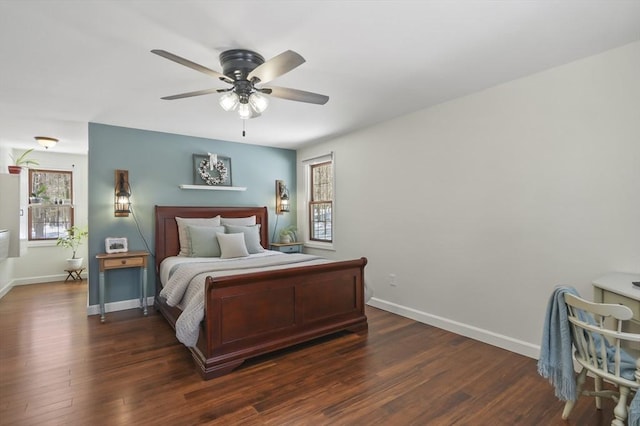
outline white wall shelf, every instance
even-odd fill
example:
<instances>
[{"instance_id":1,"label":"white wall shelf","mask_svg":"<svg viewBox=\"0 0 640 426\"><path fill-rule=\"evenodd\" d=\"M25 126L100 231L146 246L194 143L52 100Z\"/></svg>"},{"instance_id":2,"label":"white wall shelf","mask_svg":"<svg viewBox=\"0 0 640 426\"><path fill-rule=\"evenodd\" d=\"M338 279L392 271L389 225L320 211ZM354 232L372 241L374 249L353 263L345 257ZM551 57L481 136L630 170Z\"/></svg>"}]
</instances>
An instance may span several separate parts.
<instances>
[{"instance_id":1,"label":"white wall shelf","mask_svg":"<svg viewBox=\"0 0 640 426\"><path fill-rule=\"evenodd\" d=\"M223 186L196 185L182 184L178 186L182 189L191 190L210 190L231 191L246 191L246 187Z\"/></svg>"}]
</instances>

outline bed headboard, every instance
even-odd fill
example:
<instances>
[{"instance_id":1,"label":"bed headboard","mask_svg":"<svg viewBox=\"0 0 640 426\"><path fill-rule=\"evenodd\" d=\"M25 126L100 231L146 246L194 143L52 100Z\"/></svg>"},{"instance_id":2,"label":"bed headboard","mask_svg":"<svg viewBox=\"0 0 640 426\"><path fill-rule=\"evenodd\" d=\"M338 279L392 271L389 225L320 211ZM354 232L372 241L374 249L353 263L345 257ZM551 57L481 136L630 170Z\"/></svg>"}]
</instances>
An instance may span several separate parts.
<instances>
[{"instance_id":1,"label":"bed headboard","mask_svg":"<svg viewBox=\"0 0 640 426\"><path fill-rule=\"evenodd\" d=\"M269 242L268 237L269 236L267 207L221 207L199 206L155 206L155 253L156 269L157 271L161 262L167 257L177 255L179 251L179 243L177 222L174 217L197 218L211 218L219 215L223 217L234 218L256 216L256 223L261 225L261 245L268 249Z\"/></svg>"}]
</instances>

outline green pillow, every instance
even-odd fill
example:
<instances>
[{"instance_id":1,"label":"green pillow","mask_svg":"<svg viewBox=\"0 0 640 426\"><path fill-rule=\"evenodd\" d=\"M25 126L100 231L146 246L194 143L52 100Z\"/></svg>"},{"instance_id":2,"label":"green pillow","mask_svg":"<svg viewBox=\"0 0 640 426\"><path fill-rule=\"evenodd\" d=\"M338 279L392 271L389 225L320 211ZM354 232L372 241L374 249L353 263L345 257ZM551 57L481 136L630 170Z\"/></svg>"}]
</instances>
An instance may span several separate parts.
<instances>
[{"instance_id":1,"label":"green pillow","mask_svg":"<svg viewBox=\"0 0 640 426\"><path fill-rule=\"evenodd\" d=\"M264 251L264 249L260 243L260 225L248 226L224 225L227 234L243 233L246 247L250 254L260 253Z\"/></svg>"},{"instance_id":2,"label":"green pillow","mask_svg":"<svg viewBox=\"0 0 640 426\"><path fill-rule=\"evenodd\" d=\"M224 233L224 227L220 226L215 227L201 226L190 226L187 227L189 233L190 243L190 257L221 257L221 251L217 236L217 233Z\"/></svg>"}]
</instances>

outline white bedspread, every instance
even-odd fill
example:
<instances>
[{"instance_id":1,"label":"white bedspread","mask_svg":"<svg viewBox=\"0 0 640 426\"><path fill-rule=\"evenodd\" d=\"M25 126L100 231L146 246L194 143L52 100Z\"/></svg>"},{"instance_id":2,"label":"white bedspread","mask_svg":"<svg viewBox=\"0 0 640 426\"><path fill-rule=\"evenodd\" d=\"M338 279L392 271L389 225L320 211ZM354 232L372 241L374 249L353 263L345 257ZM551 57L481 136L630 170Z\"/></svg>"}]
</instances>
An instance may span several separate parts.
<instances>
[{"instance_id":1,"label":"white bedspread","mask_svg":"<svg viewBox=\"0 0 640 426\"><path fill-rule=\"evenodd\" d=\"M204 288L206 276L223 276L281 269L289 267L306 266L328 263L331 261L316 256L301 254L285 254L279 253L275 255L250 256L246 258L230 259L226 261L220 261L217 257L213 262L196 261L190 261L171 267L167 275L169 277L159 295L166 298L168 306L180 306L183 310L176 322L176 337L186 346L191 347L196 345L199 332L199 325L204 317Z\"/></svg>"}]
</instances>

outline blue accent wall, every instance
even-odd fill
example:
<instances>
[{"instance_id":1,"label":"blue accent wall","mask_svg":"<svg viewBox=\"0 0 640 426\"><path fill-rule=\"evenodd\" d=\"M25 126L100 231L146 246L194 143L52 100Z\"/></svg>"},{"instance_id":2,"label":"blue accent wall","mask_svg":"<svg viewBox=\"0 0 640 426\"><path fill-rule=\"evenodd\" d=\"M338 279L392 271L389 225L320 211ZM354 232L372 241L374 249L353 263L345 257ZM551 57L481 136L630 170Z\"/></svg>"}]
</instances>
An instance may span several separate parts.
<instances>
[{"instance_id":1,"label":"blue accent wall","mask_svg":"<svg viewBox=\"0 0 640 426\"><path fill-rule=\"evenodd\" d=\"M291 214L279 216L278 228L296 223L296 152L291 150L142 130L90 123L88 161L89 178L88 187L89 237L88 242L89 260L89 305L99 304L98 289L99 268L95 256L105 251L104 240L108 237L127 237L129 250L154 250L154 205L268 206L270 235L273 235L275 220L275 180L281 179L286 182L292 196ZM179 184L193 184L193 154L207 155L207 151L231 158L232 186L246 187L247 191L182 190ZM139 271L135 268L108 271L106 278L105 303L135 299L139 297L138 281ZM128 170L133 214L127 217L114 217L115 169ZM149 258L147 296L153 295L155 290L155 259Z\"/></svg>"}]
</instances>

